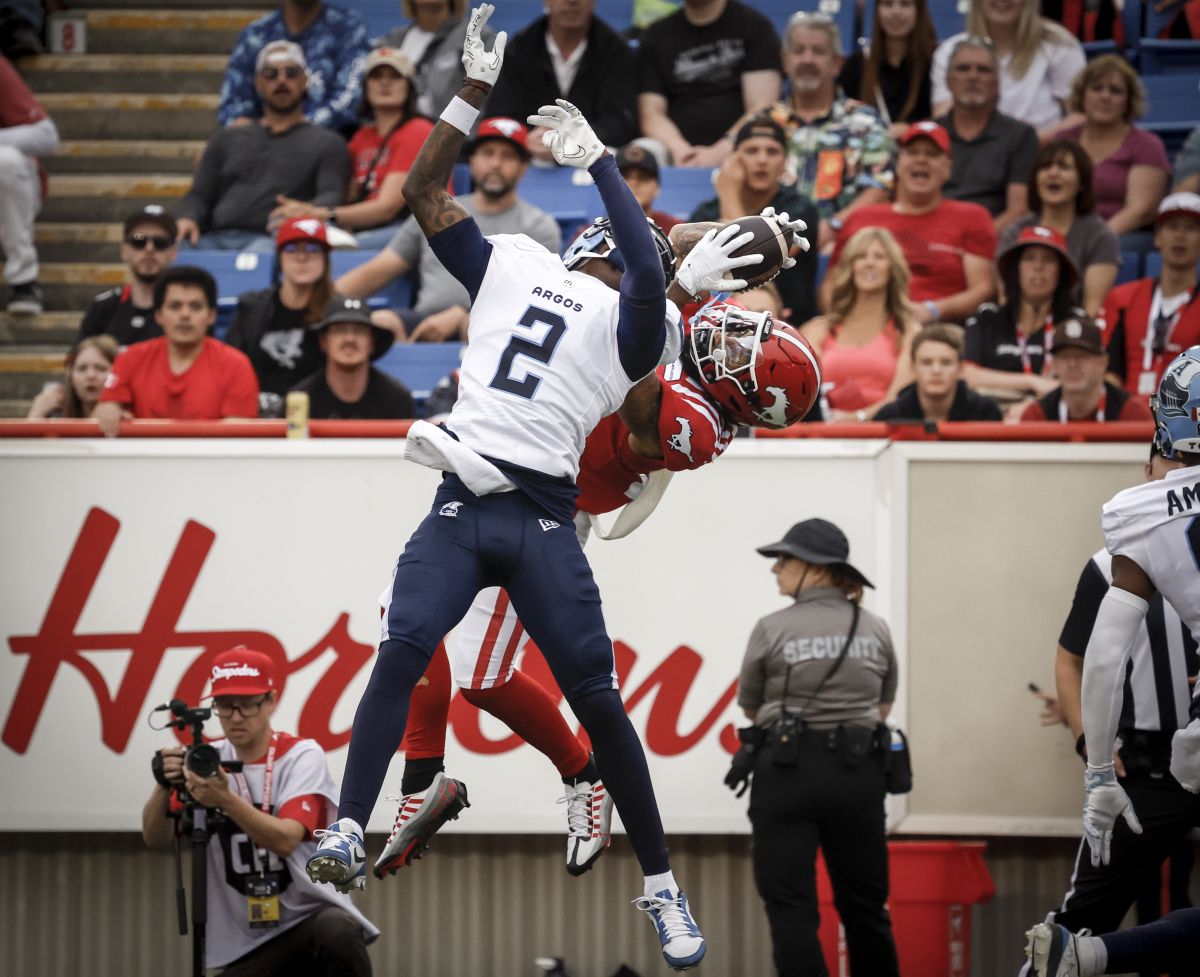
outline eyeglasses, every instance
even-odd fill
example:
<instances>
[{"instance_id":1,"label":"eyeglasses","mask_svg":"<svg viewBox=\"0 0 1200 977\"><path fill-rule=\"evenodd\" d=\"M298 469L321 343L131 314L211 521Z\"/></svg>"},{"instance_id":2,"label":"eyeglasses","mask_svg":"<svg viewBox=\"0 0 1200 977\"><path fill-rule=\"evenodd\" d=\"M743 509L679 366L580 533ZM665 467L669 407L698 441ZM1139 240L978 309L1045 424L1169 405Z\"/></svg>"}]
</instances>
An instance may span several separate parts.
<instances>
[{"instance_id":1,"label":"eyeglasses","mask_svg":"<svg viewBox=\"0 0 1200 977\"><path fill-rule=\"evenodd\" d=\"M288 65L282 68L271 66L264 67L260 73L264 79L269 81L277 79L281 74L286 78L290 80L298 79L304 76L305 70L295 65Z\"/></svg>"},{"instance_id":2,"label":"eyeglasses","mask_svg":"<svg viewBox=\"0 0 1200 977\"><path fill-rule=\"evenodd\" d=\"M293 254L298 253L313 254L324 253L325 249L321 244L313 241L293 241L285 243L280 250L285 253Z\"/></svg>"},{"instance_id":3,"label":"eyeglasses","mask_svg":"<svg viewBox=\"0 0 1200 977\"><path fill-rule=\"evenodd\" d=\"M243 701L239 703L224 703L214 700L212 708L214 713L220 718L231 718L235 711L241 714L242 718L252 718L258 714L269 697L269 693L256 701Z\"/></svg>"},{"instance_id":4,"label":"eyeglasses","mask_svg":"<svg viewBox=\"0 0 1200 977\"><path fill-rule=\"evenodd\" d=\"M164 251L174 245L174 241L166 235L149 235L142 233L133 233L127 237L125 243L135 250L140 251L145 250L149 245L158 251Z\"/></svg>"}]
</instances>

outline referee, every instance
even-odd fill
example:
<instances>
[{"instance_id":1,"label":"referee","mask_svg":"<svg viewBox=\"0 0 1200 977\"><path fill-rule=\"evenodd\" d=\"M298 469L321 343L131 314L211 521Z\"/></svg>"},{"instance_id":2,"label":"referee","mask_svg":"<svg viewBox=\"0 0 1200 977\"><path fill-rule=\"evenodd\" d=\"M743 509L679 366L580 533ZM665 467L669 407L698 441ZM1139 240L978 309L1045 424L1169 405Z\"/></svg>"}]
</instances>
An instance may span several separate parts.
<instances>
[{"instance_id":1,"label":"referee","mask_svg":"<svg viewBox=\"0 0 1200 977\"><path fill-rule=\"evenodd\" d=\"M1169 773L1171 739L1176 730L1188 724L1192 688L1188 678L1200 671L1197 645L1172 607L1155 593L1127 665L1119 727L1117 769L1144 831L1135 835L1121 822L1114 831L1110 864L1093 867L1086 843L1082 841L1068 890L1061 906L1050 915L1053 921L1073 932L1086 928L1100 934L1117 930L1130 906L1146 888L1155 889L1162 862L1184 843L1191 828L1200 826L1200 796L1185 791ZM1060 636L1056 665L1057 689L1065 720L1077 739L1076 751L1087 757L1082 734L1081 691L1085 651L1102 600L1111 582L1111 556L1103 549L1091 558L1080 577L1071 609ZM1165 460L1153 449L1145 469L1147 481L1158 480L1179 464Z\"/></svg>"}]
</instances>

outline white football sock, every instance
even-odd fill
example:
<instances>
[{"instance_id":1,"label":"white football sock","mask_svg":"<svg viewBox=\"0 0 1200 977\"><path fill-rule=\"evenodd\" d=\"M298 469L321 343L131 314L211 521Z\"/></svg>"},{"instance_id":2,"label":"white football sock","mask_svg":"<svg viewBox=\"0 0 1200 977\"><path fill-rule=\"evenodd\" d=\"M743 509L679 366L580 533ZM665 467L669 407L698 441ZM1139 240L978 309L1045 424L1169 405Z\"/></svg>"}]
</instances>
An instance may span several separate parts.
<instances>
[{"instance_id":1,"label":"white football sock","mask_svg":"<svg viewBox=\"0 0 1200 977\"><path fill-rule=\"evenodd\" d=\"M1094 977L1105 973L1107 966L1107 949L1100 937L1090 936L1076 936L1076 955L1079 967L1079 977Z\"/></svg>"},{"instance_id":2,"label":"white football sock","mask_svg":"<svg viewBox=\"0 0 1200 977\"><path fill-rule=\"evenodd\" d=\"M644 895L651 898L664 890L669 890L674 894L679 891L678 886L671 871L661 874L644 877Z\"/></svg>"}]
</instances>

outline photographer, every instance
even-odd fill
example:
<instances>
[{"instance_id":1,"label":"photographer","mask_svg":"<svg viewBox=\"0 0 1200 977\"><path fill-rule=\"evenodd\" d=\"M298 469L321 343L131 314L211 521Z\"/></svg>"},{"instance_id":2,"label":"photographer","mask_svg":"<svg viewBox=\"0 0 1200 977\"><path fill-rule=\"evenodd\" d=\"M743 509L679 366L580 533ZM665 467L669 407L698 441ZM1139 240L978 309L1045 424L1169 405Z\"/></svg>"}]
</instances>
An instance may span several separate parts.
<instances>
[{"instance_id":1,"label":"photographer","mask_svg":"<svg viewBox=\"0 0 1200 977\"><path fill-rule=\"evenodd\" d=\"M780 977L827 977L820 945L815 862L818 845L824 853L854 977L898 977L898 963L888 910L888 872L884 800L888 782L884 769L891 737L880 724L890 710L897 686L897 666L888 627L883 620L859 606L863 589L873 585L848 561L849 543L839 528L824 519L810 519L792 526L782 541L758 549L759 554L776 558L772 568L780 591L795 603L758 621L751 635L739 679L738 703L755 725L739 732L744 746L735 757L725 784L744 790L752 775L750 806L755 881L769 918L775 966Z\"/></svg>"},{"instance_id":2,"label":"photographer","mask_svg":"<svg viewBox=\"0 0 1200 977\"><path fill-rule=\"evenodd\" d=\"M217 654L212 663L212 707L226 737L212 742L221 762L210 776L199 776L195 769L215 759L193 749L186 765L184 747L163 748L155 765L156 787L143 808L143 837L150 848L168 846L189 806L217 810L206 821L213 834L207 850L208 967L223 967L225 977L249 977L287 972L365 976L372 973L366 947L379 933L346 896L309 881L303 865L315 849L313 831L328 821L336 805L336 791L322 750L315 742L272 730L271 719L277 704L275 673L268 655L241 647ZM241 760L241 771L228 774L223 766Z\"/></svg>"}]
</instances>

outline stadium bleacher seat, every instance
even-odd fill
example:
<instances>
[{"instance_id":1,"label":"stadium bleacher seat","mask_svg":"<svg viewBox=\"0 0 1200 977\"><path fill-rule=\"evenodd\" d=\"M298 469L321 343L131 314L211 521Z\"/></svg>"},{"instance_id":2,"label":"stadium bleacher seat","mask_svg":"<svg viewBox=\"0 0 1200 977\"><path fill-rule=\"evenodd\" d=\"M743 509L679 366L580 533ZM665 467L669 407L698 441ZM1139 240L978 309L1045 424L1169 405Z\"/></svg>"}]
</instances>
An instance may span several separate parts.
<instances>
[{"instance_id":1,"label":"stadium bleacher seat","mask_svg":"<svg viewBox=\"0 0 1200 977\"><path fill-rule=\"evenodd\" d=\"M682 219L686 220L698 204L716 195L712 180L712 171L706 168L665 167L660 172L660 193L654 205L655 209L660 210Z\"/></svg>"},{"instance_id":2,"label":"stadium bleacher seat","mask_svg":"<svg viewBox=\"0 0 1200 977\"><path fill-rule=\"evenodd\" d=\"M1172 156L1177 152L1190 131L1200 125L1200 72L1194 64L1191 72L1142 75L1142 81L1147 92L1148 109L1146 115L1139 123L1142 127L1159 135Z\"/></svg>"},{"instance_id":3,"label":"stadium bleacher seat","mask_svg":"<svg viewBox=\"0 0 1200 977\"><path fill-rule=\"evenodd\" d=\"M577 227L603 212L598 193L588 175L579 169L565 167L546 168L538 167L529 167L518 188L518 196L552 215L560 226L565 240Z\"/></svg>"},{"instance_id":4,"label":"stadium bleacher seat","mask_svg":"<svg viewBox=\"0 0 1200 977\"><path fill-rule=\"evenodd\" d=\"M1145 261L1144 277L1157 278L1161 273L1163 264L1161 252L1156 250L1147 253Z\"/></svg>"},{"instance_id":5,"label":"stadium bleacher seat","mask_svg":"<svg viewBox=\"0 0 1200 977\"><path fill-rule=\"evenodd\" d=\"M1138 59L1142 74L1154 74L1164 72L1195 72L1200 64L1200 41L1190 40L1163 40L1158 37L1176 16L1181 13L1182 7L1175 5L1161 11L1157 10L1157 3L1140 0L1127 0L1132 4L1141 8L1144 19L1144 27L1138 48Z\"/></svg>"},{"instance_id":6,"label":"stadium bleacher seat","mask_svg":"<svg viewBox=\"0 0 1200 977\"><path fill-rule=\"evenodd\" d=\"M411 274L394 280L383 289L368 299L371 306L384 306L394 309L408 308L412 306L414 291L414 280ZM375 256L379 251L363 249L354 249L348 250L336 249L330 253L330 264L331 272L335 280L343 274Z\"/></svg>"},{"instance_id":7,"label":"stadium bleacher seat","mask_svg":"<svg viewBox=\"0 0 1200 977\"><path fill-rule=\"evenodd\" d=\"M1120 263L1116 283L1119 284L1134 280L1140 277L1141 253L1134 251L1121 251L1120 256Z\"/></svg>"},{"instance_id":8,"label":"stadium bleacher seat","mask_svg":"<svg viewBox=\"0 0 1200 977\"><path fill-rule=\"evenodd\" d=\"M797 11L822 12L831 15L837 23L846 53L854 50L857 41L855 28L856 0L758 0L751 5L771 20L782 40L788 19Z\"/></svg>"},{"instance_id":9,"label":"stadium bleacher seat","mask_svg":"<svg viewBox=\"0 0 1200 977\"><path fill-rule=\"evenodd\" d=\"M965 30L965 21L968 4L967 0L934 0L928 4L935 29L939 40L944 40Z\"/></svg>"},{"instance_id":10,"label":"stadium bleacher seat","mask_svg":"<svg viewBox=\"0 0 1200 977\"><path fill-rule=\"evenodd\" d=\"M463 343L432 343L396 344L374 364L377 368L405 385L410 390L422 411L424 403L440 379L459 367L462 357Z\"/></svg>"}]
</instances>

